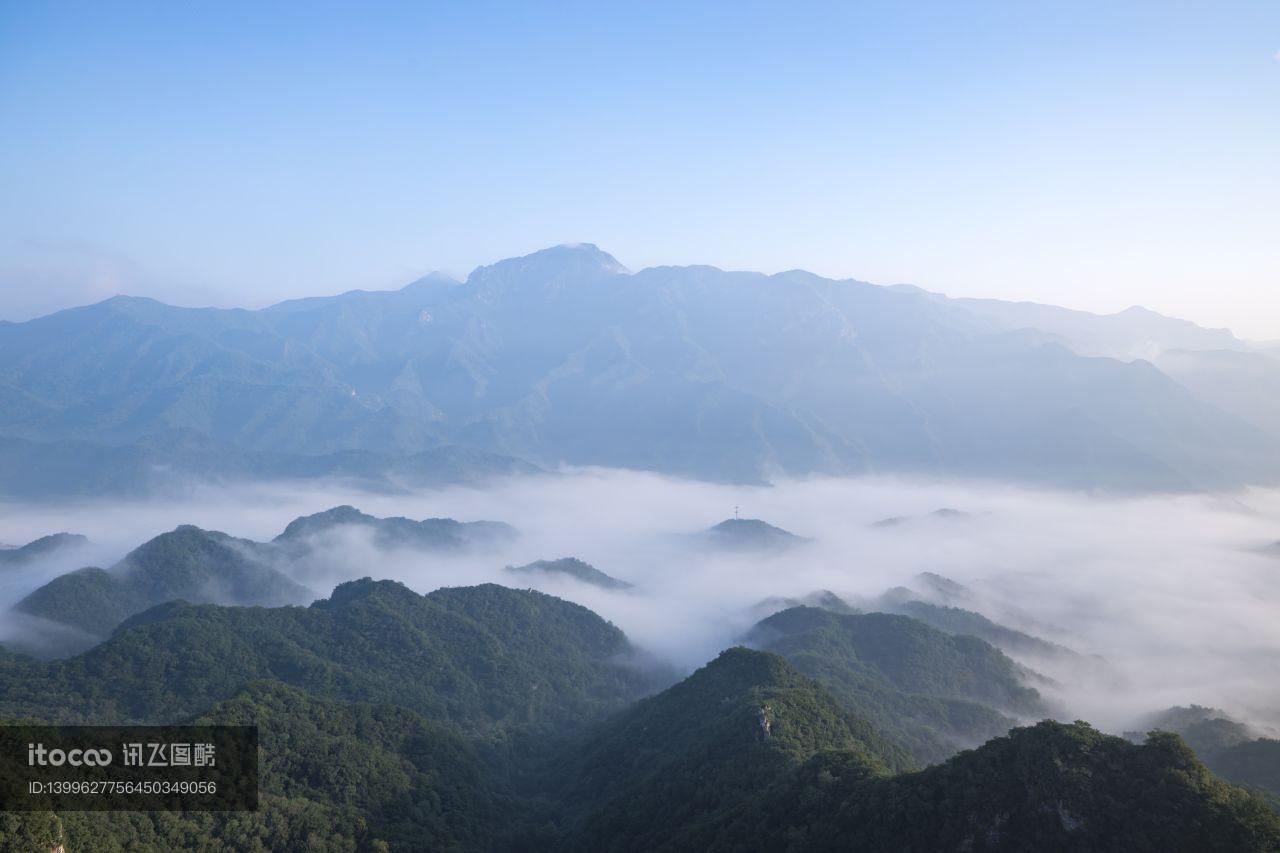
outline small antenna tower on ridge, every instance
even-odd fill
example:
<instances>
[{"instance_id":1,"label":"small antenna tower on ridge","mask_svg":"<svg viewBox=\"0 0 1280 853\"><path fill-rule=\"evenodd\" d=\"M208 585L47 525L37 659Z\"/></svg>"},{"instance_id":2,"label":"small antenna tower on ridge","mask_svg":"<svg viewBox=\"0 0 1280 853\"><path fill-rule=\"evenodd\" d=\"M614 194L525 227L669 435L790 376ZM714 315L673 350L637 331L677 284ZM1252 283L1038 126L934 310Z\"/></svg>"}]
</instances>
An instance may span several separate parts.
<instances>
[{"instance_id":1,"label":"small antenna tower on ridge","mask_svg":"<svg viewBox=\"0 0 1280 853\"><path fill-rule=\"evenodd\" d=\"M739 507L735 505L734 510L734 516L735 520L739 520Z\"/></svg>"}]
</instances>

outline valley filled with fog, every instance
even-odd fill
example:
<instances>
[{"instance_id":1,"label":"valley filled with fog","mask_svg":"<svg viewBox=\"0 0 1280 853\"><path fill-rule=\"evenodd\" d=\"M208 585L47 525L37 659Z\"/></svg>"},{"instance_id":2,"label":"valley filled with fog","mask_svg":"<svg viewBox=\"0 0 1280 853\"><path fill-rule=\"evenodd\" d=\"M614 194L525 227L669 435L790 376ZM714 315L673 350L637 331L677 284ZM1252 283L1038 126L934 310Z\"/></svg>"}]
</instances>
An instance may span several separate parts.
<instances>
[{"instance_id":1,"label":"valley filled with fog","mask_svg":"<svg viewBox=\"0 0 1280 853\"><path fill-rule=\"evenodd\" d=\"M885 478L787 480L764 486L720 485L610 469L581 469L427 490L375 493L319 483L202 488L180 501L4 505L0 510L0 541L15 546L58 531L84 535L88 540L0 571L1 644L9 645L42 623L9 608L53 577L85 565L110 566L143 542L184 524L260 542L272 541L295 518L350 504L373 516L497 521L514 526L516 536L445 551L379 542L367 527L339 524L312 534L308 556L280 568L319 600L341 582L365 576L401 581L416 592L491 582L514 588L534 588L583 605L618 625L643 652L684 676L742 639L757 621L818 591L830 591L853 609L877 612L911 600L978 613L1005 628L1054 644L1060 653L1003 645L1060 720L1084 719L1114 733L1141 728L1151 715L1176 705L1214 707L1272 737L1280 726L1280 567L1280 491L1124 497ZM804 537L781 546L708 542L704 532L736 512ZM610 589L560 573L512 573L507 567L566 557L581 560L631 587Z\"/></svg>"}]
</instances>

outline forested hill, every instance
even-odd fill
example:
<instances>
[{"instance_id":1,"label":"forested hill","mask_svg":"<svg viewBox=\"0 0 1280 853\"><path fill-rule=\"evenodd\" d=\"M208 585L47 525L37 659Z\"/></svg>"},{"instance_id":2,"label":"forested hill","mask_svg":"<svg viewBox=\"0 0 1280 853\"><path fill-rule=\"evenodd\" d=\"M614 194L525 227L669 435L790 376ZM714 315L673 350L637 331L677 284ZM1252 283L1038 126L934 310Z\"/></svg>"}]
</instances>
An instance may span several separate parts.
<instances>
[{"instance_id":1,"label":"forested hill","mask_svg":"<svg viewBox=\"0 0 1280 853\"><path fill-rule=\"evenodd\" d=\"M515 540L519 533L508 524L490 521L461 522L450 518L411 519L402 517L376 518L348 505L294 519L272 542L259 542L187 525L159 535L137 547L108 569L86 567L56 577L26 595L13 607L17 612L45 620L32 622L20 650L39 656L58 657L84 650L109 635L125 619L161 603L178 600L194 603L271 606L311 603L319 595L295 578L309 581L312 558L333 548L350 535L365 536L374 547L437 553L458 553L495 548ZM72 632L49 630L48 622L71 628Z\"/></svg>"},{"instance_id":2,"label":"forested hill","mask_svg":"<svg viewBox=\"0 0 1280 853\"><path fill-rule=\"evenodd\" d=\"M177 599L198 602L273 605L303 603L315 595L273 567L271 551L257 543L184 524L137 547L108 571L93 566L63 575L32 592L15 606L18 611L78 628L95 637L107 636L124 618L161 603Z\"/></svg>"},{"instance_id":3,"label":"forested hill","mask_svg":"<svg viewBox=\"0 0 1280 853\"><path fill-rule=\"evenodd\" d=\"M1142 746L1100 734L1084 724L1044 723L1012 732L920 772L900 736L922 724L921 706L903 705L891 731L858 712L859 704L885 716L893 709L862 697L843 670L882 679L874 696L925 702L966 687L966 672L999 677L1002 658L988 647L975 656L944 644L953 638L901 616L872 620L797 608L771 624L785 638L817 640L841 665L812 679L776 653L734 648L660 693L668 675L646 667L622 632L586 609L543 594L491 585L442 589L423 597L393 582L364 580L343 584L310 607L255 608L171 603L132 617L101 646L66 661L42 662L0 654L0 716L97 723L203 720L257 725L261 733L261 809L258 813L5 815L0 821L0 850L63 843L68 853L171 853L176 850L371 853L422 851L795 851L1274 851L1280 848L1280 818L1259 800L1214 778L1174 734L1159 734ZM889 667L876 656L902 641L925 649ZM991 695L1034 701L1001 688ZM803 644L787 649L803 661Z\"/></svg>"},{"instance_id":4,"label":"forested hill","mask_svg":"<svg viewBox=\"0 0 1280 853\"><path fill-rule=\"evenodd\" d=\"M714 851L745 850L798 850L831 853L854 850L936 853L940 851L1070 851L1097 853L1148 851L1166 853L1258 853L1280 849L1280 817L1260 801L1214 777L1175 734L1156 733L1142 746L1099 733L1085 724L1044 723L1020 730L919 773L868 780L858 755L826 752L761 791L758 795L683 835L671 849Z\"/></svg>"},{"instance_id":5,"label":"forested hill","mask_svg":"<svg viewBox=\"0 0 1280 853\"><path fill-rule=\"evenodd\" d=\"M745 637L750 645L782 655L797 669L823 682L852 712L875 723L884 734L907 749L919 765L939 761L964 747L974 746L1009 729L1016 718L1038 719L1050 711L1036 691L1024 685L1022 669L997 649L975 636L951 636L909 617L880 613L839 613L815 607L800 606L781 611L759 622Z\"/></svg>"},{"instance_id":6,"label":"forested hill","mask_svg":"<svg viewBox=\"0 0 1280 853\"><path fill-rule=\"evenodd\" d=\"M170 721L192 716L256 679L276 679L328 698L392 703L476 733L511 725L553 730L615 710L653 689L652 674L632 664L633 649L622 632L587 609L543 594L491 585L439 590L423 597L395 582L363 580L338 585L331 596L308 607L249 608L175 603L161 605L129 619L109 639L88 652L66 660L46 662L6 661L0 674L0 715L30 715L58 722Z\"/></svg>"}]
</instances>

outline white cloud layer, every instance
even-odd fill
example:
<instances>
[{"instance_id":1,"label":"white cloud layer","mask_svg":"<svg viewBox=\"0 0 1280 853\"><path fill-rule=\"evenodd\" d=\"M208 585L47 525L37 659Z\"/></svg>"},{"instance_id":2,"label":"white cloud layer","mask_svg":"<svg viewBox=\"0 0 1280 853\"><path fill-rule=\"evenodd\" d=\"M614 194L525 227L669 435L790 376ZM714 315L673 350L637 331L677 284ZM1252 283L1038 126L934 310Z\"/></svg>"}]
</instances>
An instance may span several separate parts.
<instances>
[{"instance_id":1,"label":"white cloud layer","mask_svg":"<svg viewBox=\"0 0 1280 853\"><path fill-rule=\"evenodd\" d=\"M365 575L398 579L417 590L490 581L539 588L590 607L622 627L638 645L688 671L732 643L761 615L752 607L765 597L829 589L846 598L877 595L925 570L952 578L973 590L975 607L998 621L1106 660L1078 669L1038 661L1035 665L1062 685L1050 691L1067 715L1119 732L1147 712L1185 703L1213 704L1265 727L1280 728L1280 556L1263 547L1280 540L1280 492L1113 499L993 486L866 478L782 482L770 487L744 487L680 481L652 475L596 469L397 495L287 485L202 491L189 501L146 504L14 505L0 507L0 541L17 544L61 529L85 534L96 543L92 552L74 559L107 565L146 539L185 522L258 540L271 539L294 517L348 502L373 515L505 520L523 532L519 541L496 552L453 557L379 550L357 533L342 535L302 580L324 594L339 580ZM771 557L714 554L692 548L686 536L730 516L737 505L746 517L761 518L815 541L803 548ZM502 566L573 555L637 587L627 592L607 592L569 580L512 578ZM0 607L7 607L47 577L71 567L64 561L0 577ZM964 510L964 518L927 517L940 506ZM906 523L876 528L872 522L891 516L910 516Z\"/></svg>"}]
</instances>

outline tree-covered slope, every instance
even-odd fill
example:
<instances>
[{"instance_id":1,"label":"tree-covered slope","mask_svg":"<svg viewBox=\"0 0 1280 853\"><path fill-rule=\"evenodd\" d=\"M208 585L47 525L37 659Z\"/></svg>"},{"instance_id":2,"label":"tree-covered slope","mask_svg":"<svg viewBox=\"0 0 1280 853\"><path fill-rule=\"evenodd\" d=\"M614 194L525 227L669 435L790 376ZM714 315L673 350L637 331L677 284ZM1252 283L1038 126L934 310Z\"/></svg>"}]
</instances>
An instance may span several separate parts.
<instances>
[{"instance_id":1,"label":"tree-covered slope","mask_svg":"<svg viewBox=\"0 0 1280 853\"><path fill-rule=\"evenodd\" d=\"M1181 736L1203 762L1214 772L1229 782L1246 787L1265 796L1280 810L1280 740L1258 736L1259 732L1251 726L1234 719L1220 709L1191 705L1174 707L1153 715L1143 721L1144 728L1174 732ZM1127 732L1125 736L1136 740L1138 732Z\"/></svg>"},{"instance_id":2,"label":"tree-covered slope","mask_svg":"<svg viewBox=\"0 0 1280 853\"><path fill-rule=\"evenodd\" d=\"M105 636L127 617L155 605L172 600L270 606L305 602L313 593L272 567L272 553L261 544L186 525L149 540L107 571L91 567L63 575L32 592L15 606L19 612L74 626L98 636Z\"/></svg>"},{"instance_id":3,"label":"tree-covered slope","mask_svg":"<svg viewBox=\"0 0 1280 853\"><path fill-rule=\"evenodd\" d=\"M326 853L366 851L467 851L492 849L495 839L514 830L500 795L490 786L486 767L474 748L454 731L396 706L327 701L275 682L257 682L193 720L198 724L255 725L259 736L259 810L255 812L168 813L164 812L62 813L54 817L67 850L77 853L169 853L183 849L232 853L305 850ZM40 830L45 823L28 820L32 830Z\"/></svg>"},{"instance_id":4,"label":"tree-covered slope","mask_svg":"<svg viewBox=\"0 0 1280 853\"><path fill-rule=\"evenodd\" d=\"M813 660L825 652L833 652L841 663L876 673L901 690L913 693L979 701L1013 712L1031 714L1042 713L1045 707L1036 691L1021 684L1019 666L989 644L972 636L947 634L909 617L880 613L842 614L811 607L796 607L773 615L756 624L749 639L791 659Z\"/></svg>"},{"instance_id":5,"label":"tree-covered slope","mask_svg":"<svg viewBox=\"0 0 1280 853\"><path fill-rule=\"evenodd\" d=\"M29 594L14 606L18 612L77 628L85 634L80 649L105 636L128 617L167 601L267 606L308 603L316 593L293 579L305 576L316 554L330 551L343 531L354 529L369 533L376 547L451 552L498 546L516 539L516 530L505 523L487 521L461 522L448 518L411 519L373 517L347 505L293 520L273 542L262 543L185 525L144 543L106 571L92 566L59 576Z\"/></svg>"},{"instance_id":6,"label":"tree-covered slope","mask_svg":"<svg viewBox=\"0 0 1280 853\"><path fill-rule=\"evenodd\" d=\"M940 853L944 851L1072 851L1078 853L1209 853L1246 853L1280 850L1280 818L1259 801L1214 777L1175 734L1155 734L1142 746L1100 733L1086 725L1046 722L1019 730L923 771L890 778L867 779L857 758L835 753L823 753L731 813L724 814L713 829L693 828L672 850L900 851L904 853Z\"/></svg>"},{"instance_id":7,"label":"tree-covered slope","mask_svg":"<svg viewBox=\"0 0 1280 853\"><path fill-rule=\"evenodd\" d=\"M1266 792L1280 806L1280 739L1261 738L1241 742L1225 747L1206 760L1206 764L1221 777L1235 784Z\"/></svg>"},{"instance_id":8,"label":"tree-covered slope","mask_svg":"<svg viewBox=\"0 0 1280 853\"><path fill-rule=\"evenodd\" d=\"M653 677L638 669L623 633L586 609L539 593L490 585L444 589L423 597L391 581L346 583L309 607L267 608L168 603L131 618L104 644L71 660L42 663L0 653L0 718L31 717L56 722L222 722L258 725L261 745L261 809L255 813L67 813L0 817L0 843L64 842L69 853L167 853L171 851L369 853L424 851L669 851L1154 851L1280 851L1280 819L1260 800L1215 778L1176 735L1156 732L1142 745L1103 735L1084 724L1046 723L1018 730L917 773L894 732L851 710L860 703L906 730L937 724L921 707L933 697L903 691L906 685L964 692L980 673L1011 695L1007 659L903 617L840 615L801 607L778 615L770 626L808 664L825 653L840 665L824 673L831 690L777 654L736 647L656 696ZM948 682L939 667L969 668Z\"/></svg>"},{"instance_id":9,"label":"tree-covered slope","mask_svg":"<svg viewBox=\"0 0 1280 853\"><path fill-rule=\"evenodd\" d=\"M865 775L880 775L907 764L908 758L882 738L871 725L848 714L819 684L804 676L776 655L737 648L727 651L682 682L613 717L570 747L548 777L561 808L562 849L601 851L643 851L660 849L677 837L684 828L756 794L767 783L822 750L844 749Z\"/></svg>"},{"instance_id":10,"label":"tree-covered slope","mask_svg":"<svg viewBox=\"0 0 1280 853\"><path fill-rule=\"evenodd\" d=\"M774 614L758 623L747 636L750 644L786 657L799 670L823 682L850 710L880 726L886 733L908 746L918 763L939 761L963 747L975 745L1006 731L1014 723L1007 714L1035 716L1047 711L1036 691L1021 684L1019 667L991 645L974 637L949 635L908 617L880 613L843 614L812 607L797 607Z\"/></svg>"},{"instance_id":11,"label":"tree-covered slope","mask_svg":"<svg viewBox=\"0 0 1280 853\"><path fill-rule=\"evenodd\" d=\"M535 592L487 586L441 590L423 597L394 582L363 580L339 585L330 597L307 607L259 608L171 603L130 618L102 645L66 661L33 662L8 659L0 664L0 714L66 721L163 721L184 718L227 698L251 681L271 678L328 698L391 703L476 733L516 725L551 731L616 709L651 689L651 675L630 663L632 648L621 631L584 608Z\"/></svg>"}]
</instances>

